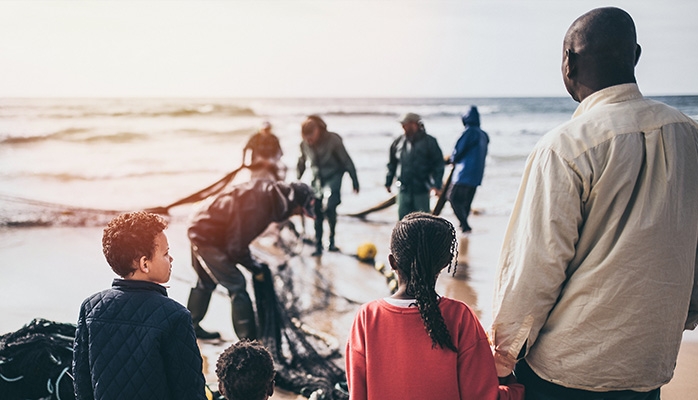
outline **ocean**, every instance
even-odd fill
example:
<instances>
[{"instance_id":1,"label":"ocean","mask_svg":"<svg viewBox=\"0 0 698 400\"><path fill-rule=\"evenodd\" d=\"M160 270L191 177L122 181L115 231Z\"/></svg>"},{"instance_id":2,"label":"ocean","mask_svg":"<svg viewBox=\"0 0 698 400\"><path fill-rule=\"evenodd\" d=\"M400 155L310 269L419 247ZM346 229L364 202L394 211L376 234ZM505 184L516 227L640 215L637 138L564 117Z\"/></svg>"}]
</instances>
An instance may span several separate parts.
<instances>
[{"instance_id":1,"label":"ocean","mask_svg":"<svg viewBox=\"0 0 698 400\"><path fill-rule=\"evenodd\" d=\"M491 136L484 180L472 207L483 213L505 215L510 213L526 157L540 137L547 131L570 118L578 104L567 98L402 98L302 99L104 98L36 99L10 98L0 99L0 225L53 223L45 218L16 211L28 207L43 208L59 205L78 208L128 210L165 205L207 186L242 164L242 147L263 121L269 121L280 140L288 170L287 181L296 179L295 169L301 140L300 124L308 114L317 114L324 118L330 130L340 134L357 168L361 189L358 195L351 193L350 179L346 176L339 213L352 213L379 203L390 197L383 185L391 140L403 133L397 119L405 112L416 112L422 116L428 133L436 137L444 154L450 154L463 128L459 116L472 105L477 105L481 114L481 127ZM693 117L698 119L698 96L657 97ZM308 170L302 180L309 182L311 174Z\"/></svg>"}]
</instances>

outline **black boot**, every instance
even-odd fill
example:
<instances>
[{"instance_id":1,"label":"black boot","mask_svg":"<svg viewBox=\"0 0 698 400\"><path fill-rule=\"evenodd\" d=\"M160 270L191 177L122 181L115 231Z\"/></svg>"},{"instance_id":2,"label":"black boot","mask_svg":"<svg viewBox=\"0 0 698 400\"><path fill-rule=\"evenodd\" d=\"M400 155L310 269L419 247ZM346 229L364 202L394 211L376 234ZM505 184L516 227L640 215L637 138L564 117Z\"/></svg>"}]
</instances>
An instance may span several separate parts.
<instances>
[{"instance_id":1,"label":"black boot","mask_svg":"<svg viewBox=\"0 0 698 400\"><path fill-rule=\"evenodd\" d=\"M198 288L191 289L187 305L187 309L190 311L195 332L197 338L202 339L216 339L220 338L220 334L217 332L209 332L201 328L199 324L204 317L207 311L212 293Z\"/></svg>"},{"instance_id":2,"label":"black boot","mask_svg":"<svg viewBox=\"0 0 698 400\"><path fill-rule=\"evenodd\" d=\"M257 337L256 323L255 316L250 297L246 292L240 292L240 293L233 295L231 299L232 311L232 321L235 332L239 339L244 339L255 340Z\"/></svg>"},{"instance_id":3,"label":"black boot","mask_svg":"<svg viewBox=\"0 0 698 400\"><path fill-rule=\"evenodd\" d=\"M329 228L329 245L328 250L331 252L338 252L341 250L335 246L335 234L336 218L336 214L328 212L327 217Z\"/></svg>"}]
</instances>

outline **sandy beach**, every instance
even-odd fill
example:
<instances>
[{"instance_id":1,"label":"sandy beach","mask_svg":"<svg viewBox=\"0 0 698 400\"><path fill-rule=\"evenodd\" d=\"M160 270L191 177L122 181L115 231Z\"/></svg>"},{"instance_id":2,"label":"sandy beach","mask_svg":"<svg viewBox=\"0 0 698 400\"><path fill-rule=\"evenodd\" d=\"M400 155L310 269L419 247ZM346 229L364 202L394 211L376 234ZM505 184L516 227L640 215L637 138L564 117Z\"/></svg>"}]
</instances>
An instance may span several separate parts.
<instances>
[{"instance_id":1,"label":"sandy beach","mask_svg":"<svg viewBox=\"0 0 698 400\"><path fill-rule=\"evenodd\" d=\"M62 322L75 322L80 304L85 297L109 286L114 276L101 255L101 228L40 227L30 228L0 229L0 257L3 261L0 285L0 306L3 317L0 321L0 334L15 330L34 318L39 317ZM375 218L363 223L348 217L340 218L339 224L342 228L337 240L344 253L326 253L320 260L309 256L313 249L309 246L299 247L305 267L318 270L332 285L331 289L336 295L361 303L390 294L385 278L372 267L349 256L362 242L369 241L378 246L377 262L385 262L387 252L385 243L392 227L390 220L395 210L389 209L375 214ZM496 261L507 221L505 216L478 215L471 218L474 231L468 238L467 254L461 254L461 258L468 262L468 268L460 268L455 277L442 274L438 286L440 294L466 301L478 314L487 329L491 323L491 303ZM175 215L167 232L174 261L172 278L169 284L169 296L186 305L189 290L196 278L190 265L185 219ZM662 399L675 400L692 398L698 389L694 374L698 367L698 335L694 332L686 332L681 348L674 379L662 389ZM311 316L305 322L334 336L342 350L357 304L343 305L340 310L327 310ZM236 340L229 317L230 307L225 293L217 291L203 324L206 328L220 331L224 339L231 343ZM215 357L228 343L216 345L201 343L207 380L215 386ZM273 261L282 254L272 248L269 238L262 238L253 250L257 256ZM304 397L278 389L274 399L300 399ZM445 216L451 220L450 210L445 210Z\"/></svg>"}]
</instances>

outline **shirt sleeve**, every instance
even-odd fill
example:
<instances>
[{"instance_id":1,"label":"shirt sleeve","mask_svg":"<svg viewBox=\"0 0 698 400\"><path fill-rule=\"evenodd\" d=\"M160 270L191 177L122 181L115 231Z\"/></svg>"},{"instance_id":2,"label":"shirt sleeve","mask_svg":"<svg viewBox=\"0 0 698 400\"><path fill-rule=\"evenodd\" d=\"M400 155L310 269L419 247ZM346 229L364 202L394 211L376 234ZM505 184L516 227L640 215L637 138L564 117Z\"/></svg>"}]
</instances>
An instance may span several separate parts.
<instances>
[{"instance_id":1,"label":"shirt sleeve","mask_svg":"<svg viewBox=\"0 0 698 400\"><path fill-rule=\"evenodd\" d=\"M359 184L356 169L354 164L345 147L342 141L339 137L339 141L335 151L335 153L341 164L344 168L349 174L352 180L353 190L359 190Z\"/></svg>"},{"instance_id":2,"label":"shirt sleeve","mask_svg":"<svg viewBox=\"0 0 698 400\"><path fill-rule=\"evenodd\" d=\"M508 385L499 385L494 360L489 342L482 326L476 316L470 312L465 312L463 325L465 329L457 335L460 343L464 343L468 346L461 349L459 345L458 358L458 375L461 399L484 400L524 400L524 387L516 382Z\"/></svg>"},{"instance_id":3,"label":"shirt sleeve","mask_svg":"<svg viewBox=\"0 0 698 400\"><path fill-rule=\"evenodd\" d=\"M580 177L566 161L550 149L543 148L534 151L527 162L519 191L504 239L495 286L494 318L492 331L495 348L495 362L499 376L506 376L511 372L522 348L526 345L524 353L533 346L540 331L559 296L566 278L567 268L574 255L579 230L582 223L581 200L582 186Z\"/></svg>"},{"instance_id":4,"label":"shirt sleeve","mask_svg":"<svg viewBox=\"0 0 698 400\"><path fill-rule=\"evenodd\" d=\"M184 310L177 313L176 320L169 331L164 336L165 342L162 349L168 384L170 388L171 398L184 400L197 399L206 400L205 387L205 380L203 376L203 363L196 340L190 314Z\"/></svg>"},{"instance_id":5,"label":"shirt sleeve","mask_svg":"<svg viewBox=\"0 0 698 400\"><path fill-rule=\"evenodd\" d=\"M691 330L695 329L698 325L698 244L696 252L697 251L695 263L693 288L692 290L691 297L688 314L685 326L685 329Z\"/></svg>"},{"instance_id":6,"label":"shirt sleeve","mask_svg":"<svg viewBox=\"0 0 698 400\"><path fill-rule=\"evenodd\" d=\"M346 345L345 358L347 381L349 392L349 397L353 400L368 400L366 377L367 374L364 341L364 329L361 320L361 312L356 316L351 328L349 337Z\"/></svg>"},{"instance_id":7,"label":"shirt sleeve","mask_svg":"<svg viewBox=\"0 0 698 400\"><path fill-rule=\"evenodd\" d=\"M393 142L390 147L389 152L389 161L387 165L387 171L385 187L389 187L391 186L396 174L398 160L396 154L396 142Z\"/></svg>"},{"instance_id":8,"label":"shirt sleeve","mask_svg":"<svg viewBox=\"0 0 698 400\"><path fill-rule=\"evenodd\" d=\"M73 352L73 359L72 364L74 384L74 391L77 399L86 399L84 400L94 399L92 388L91 377L89 366L89 340L87 330L85 323L85 312L84 303L81 308L77 326Z\"/></svg>"},{"instance_id":9,"label":"shirt sleeve","mask_svg":"<svg viewBox=\"0 0 698 400\"><path fill-rule=\"evenodd\" d=\"M300 149L300 154L297 163L297 179L301 179L302 176L306 168L306 156L303 148L303 144L301 142Z\"/></svg>"},{"instance_id":10,"label":"shirt sleeve","mask_svg":"<svg viewBox=\"0 0 698 400\"><path fill-rule=\"evenodd\" d=\"M431 176L433 180L432 187L440 190L443 185L443 178L445 166L444 156L438 144L437 140L434 138L432 139L431 154Z\"/></svg>"}]
</instances>

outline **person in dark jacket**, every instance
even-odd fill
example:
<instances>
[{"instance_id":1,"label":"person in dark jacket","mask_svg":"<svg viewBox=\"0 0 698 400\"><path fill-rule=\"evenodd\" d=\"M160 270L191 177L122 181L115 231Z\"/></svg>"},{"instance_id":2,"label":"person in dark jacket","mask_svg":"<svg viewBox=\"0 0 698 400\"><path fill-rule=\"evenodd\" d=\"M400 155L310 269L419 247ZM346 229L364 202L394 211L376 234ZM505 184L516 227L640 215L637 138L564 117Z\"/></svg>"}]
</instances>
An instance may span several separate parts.
<instances>
[{"instance_id":1,"label":"person in dark jacket","mask_svg":"<svg viewBox=\"0 0 698 400\"><path fill-rule=\"evenodd\" d=\"M323 223L326 215L329 227L329 251L339 251L335 244L335 231L337 216L336 208L341 202L341 186L344 173L348 172L352 180L354 194L359 192L359 184L354 164L346 150L340 136L333 132L329 132L325 123L319 116L311 115L302 123L302 132L303 140L300 146L300 155L297 166L297 176L300 180L305 171L307 160L310 160L313 177L312 185L315 192L315 212L316 216L315 223L316 250L312 255L317 256L322 254ZM328 188L330 192L326 205L323 204L324 192Z\"/></svg>"},{"instance_id":2,"label":"person in dark jacket","mask_svg":"<svg viewBox=\"0 0 698 400\"><path fill-rule=\"evenodd\" d=\"M469 112L462 116L462 121L465 128L457 142L448 162L454 164L453 181L448 193L448 199L454 212L460 223L460 228L463 233L471 232L471 227L468 223L468 217L470 213L472 203L477 187L482 183L489 140L487 133L480 128L480 119L478 110L476 106L471 106Z\"/></svg>"},{"instance_id":3,"label":"person in dark jacket","mask_svg":"<svg viewBox=\"0 0 698 400\"><path fill-rule=\"evenodd\" d=\"M390 194L393 179L397 178L397 185L399 189L397 198L399 219L414 211L430 212L430 195L431 190L439 196L442 183L444 168L444 157L436 139L426 133L421 117L417 114L407 113L400 119L404 133L391 144L385 187Z\"/></svg>"},{"instance_id":4,"label":"person in dark jacket","mask_svg":"<svg viewBox=\"0 0 698 400\"><path fill-rule=\"evenodd\" d=\"M235 332L239 339L256 339L256 324L254 312L250 297L246 290L246 278L236 265L241 265L251 272L255 279L263 279L264 269L269 267L253 258L248 245L273 222L281 222L287 220L290 216L303 214L314 217L312 188L302 183L288 183L266 180L253 180L220 193L203 202L200 208L193 217L188 230L188 235L191 242L192 264L198 276L197 284L190 292L187 307L191 313L196 336L202 339L214 339L220 337L220 333L207 331L199 326L207 311L212 293L218 284L226 288L230 297L232 309L232 321Z\"/></svg>"},{"instance_id":5,"label":"person in dark jacket","mask_svg":"<svg viewBox=\"0 0 698 400\"><path fill-rule=\"evenodd\" d=\"M258 167L251 171L252 179L267 178L284 181L286 174L286 167L281 160L283 153L277 136L272 133L272 126L268 121L264 121L257 133L251 136L243 150L243 162L247 165L254 165ZM247 155L250 154L249 161Z\"/></svg>"},{"instance_id":6,"label":"person in dark jacket","mask_svg":"<svg viewBox=\"0 0 698 400\"><path fill-rule=\"evenodd\" d=\"M113 271L124 279L114 279L111 288L90 296L81 305L74 344L73 373L76 398L80 400L87 399L115 400L126 399L205 399L205 381L202 371L202 358L197 345L190 314L183 306L168 297L164 284L170 279L172 258L169 253L168 241L164 231L167 223L159 216L144 212L124 213L113 219L104 230L102 242L104 254Z\"/></svg>"}]
</instances>

